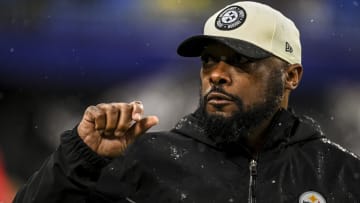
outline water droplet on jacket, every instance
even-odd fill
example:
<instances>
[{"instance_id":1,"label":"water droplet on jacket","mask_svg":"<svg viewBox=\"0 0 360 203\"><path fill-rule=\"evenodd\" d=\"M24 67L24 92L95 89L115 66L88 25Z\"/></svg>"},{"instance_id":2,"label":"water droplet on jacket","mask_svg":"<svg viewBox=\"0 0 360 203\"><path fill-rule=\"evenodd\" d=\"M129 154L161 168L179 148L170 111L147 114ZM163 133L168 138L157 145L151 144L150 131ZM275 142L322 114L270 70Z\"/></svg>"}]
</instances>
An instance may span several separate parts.
<instances>
[{"instance_id":1,"label":"water droplet on jacket","mask_svg":"<svg viewBox=\"0 0 360 203\"><path fill-rule=\"evenodd\" d=\"M180 155L177 148L174 146L170 146L170 156L175 160L176 160L180 158Z\"/></svg>"},{"instance_id":2,"label":"water droplet on jacket","mask_svg":"<svg viewBox=\"0 0 360 203\"><path fill-rule=\"evenodd\" d=\"M279 121L278 126L282 126L282 123L280 122Z\"/></svg>"},{"instance_id":3,"label":"water droplet on jacket","mask_svg":"<svg viewBox=\"0 0 360 203\"><path fill-rule=\"evenodd\" d=\"M132 203L136 203L136 202L128 197L125 198L128 202Z\"/></svg>"},{"instance_id":4,"label":"water droplet on jacket","mask_svg":"<svg viewBox=\"0 0 360 203\"><path fill-rule=\"evenodd\" d=\"M274 184L277 182L274 180L272 180L271 183Z\"/></svg>"},{"instance_id":5,"label":"water droplet on jacket","mask_svg":"<svg viewBox=\"0 0 360 203\"><path fill-rule=\"evenodd\" d=\"M206 167L202 164L199 166L202 168Z\"/></svg>"},{"instance_id":6,"label":"water droplet on jacket","mask_svg":"<svg viewBox=\"0 0 360 203\"><path fill-rule=\"evenodd\" d=\"M334 120L334 116L332 116L331 115L330 120Z\"/></svg>"},{"instance_id":7,"label":"water droplet on jacket","mask_svg":"<svg viewBox=\"0 0 360 203\"><path fill-rule=\"evenodd\" d=\"M156 139L156 137L150 137L152 138L148 139L148 142L153 144Z\"/></svg>"},{"instance_id":8,"label":"water droplet on jacket","mask_svg":"<svg viewBox=\"0 0 360 203\"><path fill-rule=\"evenodd\" d=\"M228 201L232 203L233 201L234 203L234 199L232 198L231 197Z\"/></svg>"},{"instance_id":9,"label":"water droplet on jacket","mask_svg":"<svg viewBox=\"0 0 360 203\"><path fill-rule=\"evenodd\" d=\"M313 19L311 19L310 22L312 23L316 20Z\"/></svg>"},{"instance_id":10,"label":"water droplet on jacket","mask_svg":"<svg viewBox=\"0 0 360 203\"><path fill-rule=\"evenodd\" d=\"M183 200L187 198L187 195L185 193L181 193L181 197L180 195L181 200Z\"/></svg>"},{"instance_id":11,"label":"water droplet on jacket","mask_svg":"<svg viewBox=\"0 0 360 203\"><path fill-rule=\"evenodd\" d=\"M353 5L356 7L360 6L358 5L360 4L356 1L353 1Z\"/></svg>"},{"instance_id":12,"label":"water droplet on jacket","mask_svg":"<svg viewBox=\"0 0 360 203\"><path fill-rule=\"evenodd\" d=\"M14 48L10 48L9 52L10 50L10 53L12 53L16 50Z\"/></svg>"}]
</instances>

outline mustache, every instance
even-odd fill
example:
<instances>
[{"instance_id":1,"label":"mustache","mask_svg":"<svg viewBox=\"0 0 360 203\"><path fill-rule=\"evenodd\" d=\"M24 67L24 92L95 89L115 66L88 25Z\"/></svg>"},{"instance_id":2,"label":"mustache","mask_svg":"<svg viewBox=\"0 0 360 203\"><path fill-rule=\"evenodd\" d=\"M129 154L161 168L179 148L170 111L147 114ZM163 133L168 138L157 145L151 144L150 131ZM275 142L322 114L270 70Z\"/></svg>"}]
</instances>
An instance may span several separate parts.
<instances>
[{"instance_id":1,"label":"mustache","mask_svg":"<svg viewBox=\"0 0 360 203\"><path fill-rule=\"evenodd\" d=\"M207 99L209 95L209 94L214 93L220 93L228 97L232 100L237 102L238 103L242 103L242 100L237 96L231 94L225 91L222 87L218 86L212 86L212 87L203 97L203 101L207 101Z\"/></svg>"}]
</instances>

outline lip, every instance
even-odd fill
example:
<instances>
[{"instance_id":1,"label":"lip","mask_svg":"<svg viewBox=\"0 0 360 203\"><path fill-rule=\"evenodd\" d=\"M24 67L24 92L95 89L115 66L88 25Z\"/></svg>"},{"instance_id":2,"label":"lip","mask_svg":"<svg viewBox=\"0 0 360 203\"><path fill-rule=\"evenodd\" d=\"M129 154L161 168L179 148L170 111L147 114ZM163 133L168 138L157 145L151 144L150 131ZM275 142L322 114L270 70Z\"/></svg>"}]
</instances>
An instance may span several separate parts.
<instances>
[{"instance_id":1,"label":"lip","mask_svg":"<svg viewBox=\"0 0 360 203\"><path fill-rule=\"evenodd\" d=\"M207 102L210 104L219 105L223 105L228 104L233 102L233 100L229 97L228 96L221 93L213 92L214 93L210 93L207 97Z\"/></svg>"}]
</instances>

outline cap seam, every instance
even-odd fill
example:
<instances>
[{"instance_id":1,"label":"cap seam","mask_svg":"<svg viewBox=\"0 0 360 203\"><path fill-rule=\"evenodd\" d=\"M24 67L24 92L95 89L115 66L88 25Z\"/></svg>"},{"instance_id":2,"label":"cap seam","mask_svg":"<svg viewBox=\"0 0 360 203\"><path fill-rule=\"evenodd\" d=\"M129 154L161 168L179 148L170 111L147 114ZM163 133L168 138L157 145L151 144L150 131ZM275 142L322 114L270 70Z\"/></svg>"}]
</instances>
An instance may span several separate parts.
<instances>
[{"instance_id":1,"label":"cap seam","mask_svg":"<svg viewBox=\"0 0 360 203\"><path fill-rule=\"evenodd\" d=\"M277 26L277 19L274 13L273 12L274 22L273 27L273 31L271 41L271 52L274 53L274 46L273 48L274 42L274 37L276 32Z\"/></svg>"}]
</instances>

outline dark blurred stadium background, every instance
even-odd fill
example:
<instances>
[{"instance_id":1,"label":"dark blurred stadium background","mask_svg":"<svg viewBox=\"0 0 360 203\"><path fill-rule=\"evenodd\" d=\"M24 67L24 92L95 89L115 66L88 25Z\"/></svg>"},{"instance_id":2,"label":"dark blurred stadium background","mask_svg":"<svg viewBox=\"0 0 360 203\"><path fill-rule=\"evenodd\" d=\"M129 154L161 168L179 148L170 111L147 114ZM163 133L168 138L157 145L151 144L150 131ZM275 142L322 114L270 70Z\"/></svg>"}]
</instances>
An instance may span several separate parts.
<instances>
[{"instance_id":1,"label":"dark blurred stadium background","mask_svg":"<svg viewBox=\"0 0 360 203\"><path fill-rule=\"evenodd\" d=\"M96 0L52 0L1 0L0 8L0 149L7 174L15 185L23 183L40 165L57 145L61 131L72 128L81 118L82 113L88 105L101 102L143 100L146 114L157 114L160 118L160 125L151 130L168 129L174 125L179 118L195 109L198 101L198 77L200 64L198 59L188 59L177 56L176 51L177 45L188 36L201 33L203 24L212 13L227 4L235 2L231 0ZM294 20L300 29L303 46L303 58L304 74L302 83L290 100L296 112L308 115L319 121L327 136L360 155L360 68L358 62L360 55L360 0L263 0L259 1L273 6Z\"/></svg>"}]
</instances>

